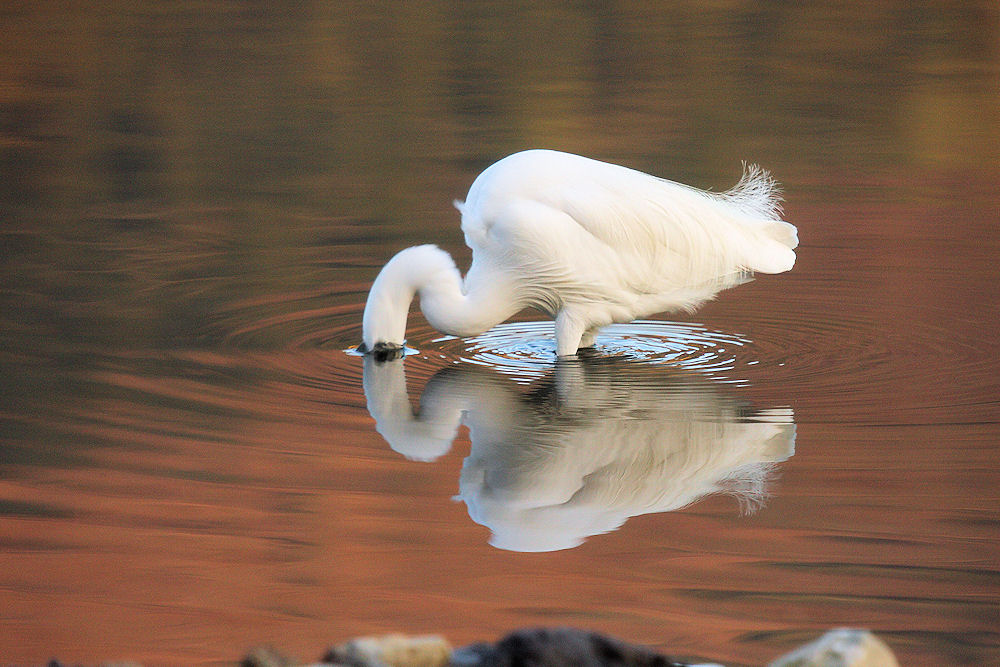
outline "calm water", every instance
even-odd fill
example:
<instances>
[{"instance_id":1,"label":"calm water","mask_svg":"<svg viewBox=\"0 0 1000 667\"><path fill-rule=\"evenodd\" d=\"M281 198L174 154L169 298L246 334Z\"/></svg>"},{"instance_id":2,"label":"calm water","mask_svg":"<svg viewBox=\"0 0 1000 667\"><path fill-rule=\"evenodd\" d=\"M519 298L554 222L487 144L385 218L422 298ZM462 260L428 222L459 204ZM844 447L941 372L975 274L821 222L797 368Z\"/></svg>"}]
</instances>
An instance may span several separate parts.
<instances>
[{"instance_id":1,"label":"calm water","mask_svg":"<svg viewBox=\"0 0 1000 667\"><path fill-rule=\"evenodd\" d=\"M426 2L376 10L365 3L299 3L285 11L262 4L8 5L0 17L0 662L136 660L148 665L221 664L266 641L311 660L333 641L378 632L442 633L459 645L529 624L594 628L682 656L737 665L758 665L835 625L864 626L880 632L907 665L1000 664L1000 280L1000 14L992 2L769 3L761 7L726 1L708 4L580 3L548 9ZM550 326L529 314L473 340L443 338L414 315L407 359L379 367L344 352L359 342L363 298L380 265L402 246L434 241L468 263L452 202L488 163L527 146L579 152L718 191L737 180L741 160L759 161L781 181L802 241L795 270L732 289L695 314L607 329L595 358L556 364Z\"/></svg>"}]
</instances>

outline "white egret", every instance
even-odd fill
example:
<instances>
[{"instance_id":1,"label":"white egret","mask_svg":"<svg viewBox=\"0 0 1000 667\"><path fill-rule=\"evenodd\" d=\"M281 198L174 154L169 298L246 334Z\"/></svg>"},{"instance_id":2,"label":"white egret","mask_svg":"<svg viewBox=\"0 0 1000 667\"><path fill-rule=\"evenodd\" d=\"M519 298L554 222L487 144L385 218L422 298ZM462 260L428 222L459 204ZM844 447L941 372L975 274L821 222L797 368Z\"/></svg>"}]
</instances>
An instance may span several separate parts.
<instances>
[{"instance_id":1,"label":"white egret","mask_svg":"<svg viewBox=\"0 0 1000 667\"><path fill-rule=\"evenodd\" d=\"M401 354L410 302L419 294L421 310L429 323L443 333L462 337L479 334L531 306L555 318L557 356L573 356L579 348L591 346L600 327L671 310L692 310L721 290L745 282L753 272L780 273L793 268L798 230L780 219L780 197L769 173L750 165L734 188L720 193L704 191L624 167L552 150L529 150L506 157L486 169L473 182L465 202L456 201L467 245L474 251L471 266L464 281L450 255L432 244L400 250L382 269L370 290L363 317L363 342L359 349L385 359Z\"/></svg>"}]
</instances>

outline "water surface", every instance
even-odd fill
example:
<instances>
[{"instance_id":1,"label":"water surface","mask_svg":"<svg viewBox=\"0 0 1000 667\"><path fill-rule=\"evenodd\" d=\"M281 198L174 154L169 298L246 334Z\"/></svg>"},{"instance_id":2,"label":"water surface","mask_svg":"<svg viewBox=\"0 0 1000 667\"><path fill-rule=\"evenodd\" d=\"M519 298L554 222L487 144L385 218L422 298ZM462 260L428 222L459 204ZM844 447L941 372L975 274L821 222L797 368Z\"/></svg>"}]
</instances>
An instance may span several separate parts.
<instances>
[{"instance_id":1,"label":"water surface","mask_svg":"<svg viewBox=\"0 0 1000 667\"><path fill-rule=\"evenodd\" d=\"M299 4L295 10L183 3L133 6L15 5L4 10L0 83L0 662L136 660L149 665L220 664L265 641L312 660L330 643L363 633L440 632L459 645L527 625L571 625L599 630L676 654L733 665L758 665L835 625L863 626L879 632L907 665L1000 663L1000 525L998 261L1000 254L1000 18L991 3L777 4L755 9L737 2L663 8L660 3L502 9L431 2L377 11L365 3ZM526 312L504 327L467 341L442 337L414 314L408 340L417 353L381 369L343 351L359 343L364 296L379 267L400 247L432 241L468 263L452 205L486 164L527 146L571 150L718 191L736 182L744 159L773 170L802 241L795 270L732 289L691 316L675 314L602 332L595 358L557 365L549 325Z\"/></svg>"}]
</instances>

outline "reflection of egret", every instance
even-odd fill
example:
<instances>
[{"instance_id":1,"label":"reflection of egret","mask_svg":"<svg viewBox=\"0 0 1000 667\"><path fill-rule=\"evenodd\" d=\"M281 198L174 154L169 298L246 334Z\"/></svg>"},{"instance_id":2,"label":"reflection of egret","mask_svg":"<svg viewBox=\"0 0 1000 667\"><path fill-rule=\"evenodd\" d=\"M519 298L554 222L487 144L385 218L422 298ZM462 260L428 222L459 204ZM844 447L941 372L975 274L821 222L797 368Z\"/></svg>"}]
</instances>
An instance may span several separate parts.
<instances>
[{"instance_id":1,"label":"reflection of egret","mask_svg":"<svg viewBox=\"0 0 1000 667\"><path fill-rule=\"evenodd\" d=\"M413 459L432 460L447 452L461 423L469 427L471 450L461 473L459 498L465 502L471 518L493 530L492 545L519 551L546 551L577 546L585 537L619 528L630 516L680 509L713 492L735 493L748 507L759 503L765 495L767 476L773 464L790 456L795 444L791 409L753 411L744 403L720 392L712 382L661 367L604 359L558 362L552 375L532 391L523 394L512 380L478 364L447 367L428 380L415 416L407 398L403 362L379 363L367 356L364 369L364 389L377 429L395 450Z\"/></svg>"},{"instance_id":2,"label":"reflection of egret","mask_svg":"<svg viewBox=\"0 0 1000 667\"><path fill-rule=\"evenodd\" d=\"M372 286L363 317L363 348L381 357L396 356L404 340L408 310L416 294L428 323L440 331L462 337L482 333L526 307L538 308L556 319L557 354L564 357L592 344L598 328L669 310L690 310L722 289L742 283L751 272L780 273L794 265L797 228L779 219L779 197L768 173L751 166L736 186L726 193L709 193L626 168L556 151L532 150L511 155L488 168L472 184L465 203L457 202L467 245L473 250L473 262L464 281L450 256L432 244L402 250L385 265Z\"/></svg>"}]
</instances>

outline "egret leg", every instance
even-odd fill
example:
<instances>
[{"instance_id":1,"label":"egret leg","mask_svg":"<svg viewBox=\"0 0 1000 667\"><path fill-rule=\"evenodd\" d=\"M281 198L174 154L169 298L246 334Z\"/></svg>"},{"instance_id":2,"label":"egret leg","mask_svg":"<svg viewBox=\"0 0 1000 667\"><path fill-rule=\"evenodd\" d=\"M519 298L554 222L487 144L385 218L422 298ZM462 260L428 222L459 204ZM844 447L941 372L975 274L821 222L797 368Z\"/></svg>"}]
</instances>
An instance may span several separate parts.
<instances>
[{"instance_id":1,"label":"egret leg","mask_svg":"<svg viewBox=\"0 0 1000 667\"><path fill-rule=\"evenodd\" d=\"M576 318L566 310L562 310L558 314L555 321L557 356L562 357L575 355L580 346L582 338L587 326L580 320Z\"/></svg>"},{"instance_id":2,"label":"egret leg","mask_svg":"<svg viewBox=\"0 0 1000 667\"><path fill-rule=\"evenodd\" d=\"M592 348L595 344L595 338L600 328L592 328L585 331L582 336L579 344L579 348Z\"/></svg>"}]
</instances>

